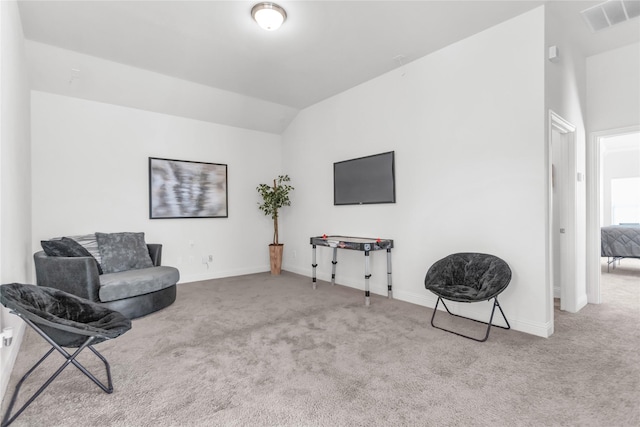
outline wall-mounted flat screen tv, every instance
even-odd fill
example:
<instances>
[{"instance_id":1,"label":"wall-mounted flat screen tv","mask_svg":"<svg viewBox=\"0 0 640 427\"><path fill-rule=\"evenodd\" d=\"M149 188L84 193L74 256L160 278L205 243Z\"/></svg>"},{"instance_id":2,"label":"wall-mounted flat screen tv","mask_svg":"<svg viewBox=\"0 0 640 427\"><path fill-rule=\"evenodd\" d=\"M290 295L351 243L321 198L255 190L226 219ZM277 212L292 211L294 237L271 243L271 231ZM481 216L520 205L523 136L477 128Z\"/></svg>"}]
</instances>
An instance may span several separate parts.
<instances>
[{"instance_id":1,"label":"wall-mounted flat screen tv","mask_svg":"<svg viewBox=\"0 0 640 427\"><path fill-rule=\"evenodd\" d=\"M395 203L395 176L394 151L342 161L334 163L334 205L372 204Z\"/></svg>"}]
</instances>

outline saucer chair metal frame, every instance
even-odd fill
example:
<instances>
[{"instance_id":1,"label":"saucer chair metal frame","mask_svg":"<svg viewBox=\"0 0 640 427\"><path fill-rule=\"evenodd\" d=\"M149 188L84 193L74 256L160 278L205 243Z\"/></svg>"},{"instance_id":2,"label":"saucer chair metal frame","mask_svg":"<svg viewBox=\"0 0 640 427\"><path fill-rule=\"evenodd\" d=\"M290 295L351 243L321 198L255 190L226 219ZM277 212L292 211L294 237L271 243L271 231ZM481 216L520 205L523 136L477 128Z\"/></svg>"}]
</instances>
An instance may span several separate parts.
<instances>
[{"instance_id":1,"label":"saucer chair metal frame","mask_svg":"<svg viewBox=\"0 0 640 427\"><path fill-rule=\"evenodd\" d=\"M110 366L107 360L92 346L101 342L118 337L131 328L131 321L118 312L108 309L90 301L53 288L39 287L33 285L9 284L0 286L0 302L9 309L11 313L17 315L31 327L46 341L52 346L39 361L34 364L18 382L8 407L2 420L1 427L5 427L12 423L53 381L71 363L107 394L113 393L113 387ZM34 371L55 351L56 349L66 360L23 405L12 416L12 411L23 384ZM68 318L58 318L55 313L41 311L47 299L68 303L79 310L88 310L81 314L92 319L88 322L78 322ZM98 379L78 361L77 357L85 348L89 348L104 364L107 378L107 385ZM62 347L78 348L71 354ZM27 295L27 301L20 299Z\"/></svg>"}]
</instances>

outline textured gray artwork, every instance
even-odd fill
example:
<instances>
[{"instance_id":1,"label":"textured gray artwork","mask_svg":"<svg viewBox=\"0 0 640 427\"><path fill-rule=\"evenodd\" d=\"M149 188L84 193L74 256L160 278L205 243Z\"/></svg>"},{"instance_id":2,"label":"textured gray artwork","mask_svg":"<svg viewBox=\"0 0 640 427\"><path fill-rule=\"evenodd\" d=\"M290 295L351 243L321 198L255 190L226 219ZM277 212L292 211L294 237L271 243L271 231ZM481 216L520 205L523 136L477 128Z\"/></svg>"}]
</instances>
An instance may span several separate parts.
<instances>
[{"instance_id":1,"label":"textured gray artwork","mask_svg":"<svg viewBox=\"0 0 640 427\"><path fill-rule=\"evenodd\" d=\"M223 217L228 217L227 198L227 165L153 158L149 158L150 212L150 218L200 218Z\"/></svg>"}]
</instances>

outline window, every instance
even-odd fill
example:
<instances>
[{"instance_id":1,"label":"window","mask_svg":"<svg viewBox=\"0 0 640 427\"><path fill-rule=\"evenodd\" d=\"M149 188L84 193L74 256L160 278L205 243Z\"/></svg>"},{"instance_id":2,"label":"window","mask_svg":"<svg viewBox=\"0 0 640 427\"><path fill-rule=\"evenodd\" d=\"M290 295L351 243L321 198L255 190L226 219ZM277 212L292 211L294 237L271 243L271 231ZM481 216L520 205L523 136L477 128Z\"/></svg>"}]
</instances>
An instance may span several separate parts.
<instances>
[{"instance_id":1,"label":"window","mask_svg":"<svg viewBox=\"0 0 640 427\"><path fill-rule=\"evenodd\" d=\"M628 223L640 224L640 177L635 177L631 178L617 178L611 180L611 196L612 218L612 224L630 224Z\"/></svg>"}]
</instances>

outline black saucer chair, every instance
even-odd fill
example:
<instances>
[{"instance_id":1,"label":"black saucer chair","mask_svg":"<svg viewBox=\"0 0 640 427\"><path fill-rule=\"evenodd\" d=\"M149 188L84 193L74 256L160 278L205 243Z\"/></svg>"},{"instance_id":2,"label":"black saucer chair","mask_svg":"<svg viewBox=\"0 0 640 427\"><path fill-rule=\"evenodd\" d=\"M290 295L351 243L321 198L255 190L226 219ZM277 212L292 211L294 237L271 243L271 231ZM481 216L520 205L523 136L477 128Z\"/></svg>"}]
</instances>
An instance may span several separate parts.
<instances>
[{"instance_id":1,"label":"black saucer chair","mask_svg":"<svg viewBox=\"0 0 640 427\"><path fill-rule=\"evenodd\" d=\"M111 310L93 302L56 289L15 283L0 285L0 302L14 314L19 316L53 347L27 372L17 384L9 405L1 423L2 427L8 426L32 403L69 364L73 364L105 392L112 393L113 389L109 362L92 346L100 342L120 336L131 328L131 322L119 312ZM23 383L55 349L67 359L58 369L15 414L11 416L20 388ZM84 348L89 348L105 365L108 385L104 384L75 359ZM77 348L72 355L62 347Z\"/></svg>"},{"instance_id":2,"label":"black saucer chair","mask_svg":"<svg viewBox=\"0 0 640 427\"><path fill-rule=\"evenodd\" d=\"M431 326L476 341L483 342L488 339L491 326L495 326L503 329L510 329L510 326L498 301L498 295L506 289L511 279L511 269L505 261L493 255L478 253L456 253L439 260L430 267L425 278L425 288L438 296L431 320ZM488 325L484 338L476 338L434 325L434 320L440 301L450 315ZM444 302L445 299L451 301L467 303L494 300L489 322L484 322L452 313ZM499 309L506 323L506 327L498 325L492 323L496 307Z\"/></svg>"}]
</instances>

